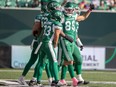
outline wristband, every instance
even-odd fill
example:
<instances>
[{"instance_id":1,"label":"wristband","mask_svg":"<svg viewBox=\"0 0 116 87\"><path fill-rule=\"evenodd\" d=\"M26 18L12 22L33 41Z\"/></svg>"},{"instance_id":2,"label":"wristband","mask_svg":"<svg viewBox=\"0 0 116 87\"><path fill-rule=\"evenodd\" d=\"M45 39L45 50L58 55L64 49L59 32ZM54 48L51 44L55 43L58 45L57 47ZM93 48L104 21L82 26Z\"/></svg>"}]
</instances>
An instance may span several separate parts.
<instances>
[{"instance_id":1,"label":"wristband","mask_svg":"<svg viewBox=\"0 0 116 87\"><path fill-rule=\"evenodd\" d=\"M72 43L73 42L73 38L69 37L70 36L65 35L65 39L71 42Z\"/></svg>"}]
</instances>

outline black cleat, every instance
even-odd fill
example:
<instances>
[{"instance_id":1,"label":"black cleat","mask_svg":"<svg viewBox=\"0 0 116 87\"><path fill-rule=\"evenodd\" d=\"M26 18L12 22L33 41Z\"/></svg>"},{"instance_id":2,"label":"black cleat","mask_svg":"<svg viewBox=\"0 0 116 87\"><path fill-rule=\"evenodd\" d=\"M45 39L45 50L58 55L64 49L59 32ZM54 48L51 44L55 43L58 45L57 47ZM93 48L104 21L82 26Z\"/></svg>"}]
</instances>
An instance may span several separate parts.
<instances>
[{"instance_id":1,"label":"black cleat","mask_svg":"<svg viewBox=\"0 0 116 87\"><path fill-rule=\"evenodd\" d=\"M82 84L87 85L85 84L89 84L89 81L78 81L78 85Z\"/></svg>"},{"instance_id":2,"label":"black cleat","mask_svg":"<svg viewBox=\"0 0 116 87\"><path fill-rule=\"evenodd\" d=\"M59 81L52 81L51 86L60 87L64 85Z\"/></svg>"},{"instance_id":3,"label":"black cleat","mask_svg":"<svg viewBox=\"0 0 116 87\"><path fill-rule=\"evenodd\" d=\"M37 85L37 81L30 80L29 85L30 86L32 86Z\"/></svg>"}]
</instances>

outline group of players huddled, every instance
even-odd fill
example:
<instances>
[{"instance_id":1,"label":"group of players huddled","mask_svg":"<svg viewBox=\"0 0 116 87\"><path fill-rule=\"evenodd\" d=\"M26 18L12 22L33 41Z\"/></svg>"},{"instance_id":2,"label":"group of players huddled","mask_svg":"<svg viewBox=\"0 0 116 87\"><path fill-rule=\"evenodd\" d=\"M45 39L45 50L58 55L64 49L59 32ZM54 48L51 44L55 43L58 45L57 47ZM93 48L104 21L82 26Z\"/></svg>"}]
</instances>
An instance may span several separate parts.
<instances>
[{"instance_id":1,"label":"group of players huddled","mask_svg":"<svg viewBox=\"0 0 116 87\"><path fill-rule=\"evenodd\" d=\"M69 72L70 76L72 80L72 85L74 86L78 86L78 84L88 84L89 82L90 81L85 81L82 77L82 57L80 51L81 50L83 49L83 45L80 40L78 36L78 34L79 22L85 20L90 14L94 6L90 4L90 9L89 7L88 11L81 15L80 16L80 11L78 5L72 0L66 1L62 7L58 0L41 0L41 11L35 18L35 20L32 31L33 33L34 39L32 42L31 46L32 50L31 54L30 59L26 65L21 76L19 77L18 82L23 85L27 85L32 86L36 85L37 86L41 86L42 72L45 68L48 79L48 82L50 86L60 86L67 85L67 82L65 81L66 77L67 69ZM37 63L34 69L34 73L32 78L29 83L29 84L26 83L24 78L28 72L31 67L37 60ZM59 71L61 71L61 76L59 76ZM77 75L76 77L75 75L75 71Z\"/></svg>"}]
</instances>

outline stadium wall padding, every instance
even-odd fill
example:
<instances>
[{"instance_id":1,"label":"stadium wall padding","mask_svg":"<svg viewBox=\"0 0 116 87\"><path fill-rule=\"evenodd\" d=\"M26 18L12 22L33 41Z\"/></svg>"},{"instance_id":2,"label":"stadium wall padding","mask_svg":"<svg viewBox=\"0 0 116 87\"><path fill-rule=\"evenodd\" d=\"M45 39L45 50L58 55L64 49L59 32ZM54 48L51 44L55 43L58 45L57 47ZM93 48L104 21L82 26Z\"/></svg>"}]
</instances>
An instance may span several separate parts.
<instances>
[{"instance_id":1,"label":"stadium wall padding","mask_svg":"<svg viewBox=\"0 0 116 87\"><path fill-rule=\"evenodd\" d=\"M11 47L9 46L0 46L0 68L11 68Z\"/></svg>"}]
</instances>

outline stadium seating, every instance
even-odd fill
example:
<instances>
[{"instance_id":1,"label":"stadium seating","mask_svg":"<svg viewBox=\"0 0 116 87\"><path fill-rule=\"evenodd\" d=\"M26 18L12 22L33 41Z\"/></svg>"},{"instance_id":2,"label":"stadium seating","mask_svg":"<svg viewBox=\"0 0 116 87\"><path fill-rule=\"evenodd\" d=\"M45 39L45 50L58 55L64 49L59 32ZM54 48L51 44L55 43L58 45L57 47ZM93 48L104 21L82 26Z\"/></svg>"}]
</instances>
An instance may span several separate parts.
<instances>
[{"instance_id":1,"label":"stadium seating","mask_svg":"<svg viewBox=\"0 0 116 87\"><path fill-rule=\"evenodd\" d=\"M5 7L6 3L6 0L0 0L0 7Z\"/></svg>"},{"instance_id":2,"label":"stadium seating","mask_svg":"<svg viewBox=\"0 0 116 87\"><path fill-rule=\"evenodd\" d=\"M27 1L28 7L32 7L33 1L31 0L29 0Z\"/></svg>"},{"instance_id":3,"label":"stadium seating","mask_svg":"<svg viewBox=\"0 0 116 87\"><path fill-rule=\"evenodd\" d=\"M27 0L17 0L17 7L28 7L26 6L27 4Z\"/></svg>"},{"instance_id":4,"label":"stadium seating","mask_svg":"<svg viewBox=\"0 0 116 87\"><path fill-rule=\"evenodd\" d=\"M16 0L6 0L6 7L17 7Z\"/></svg>"}]
</instances>

